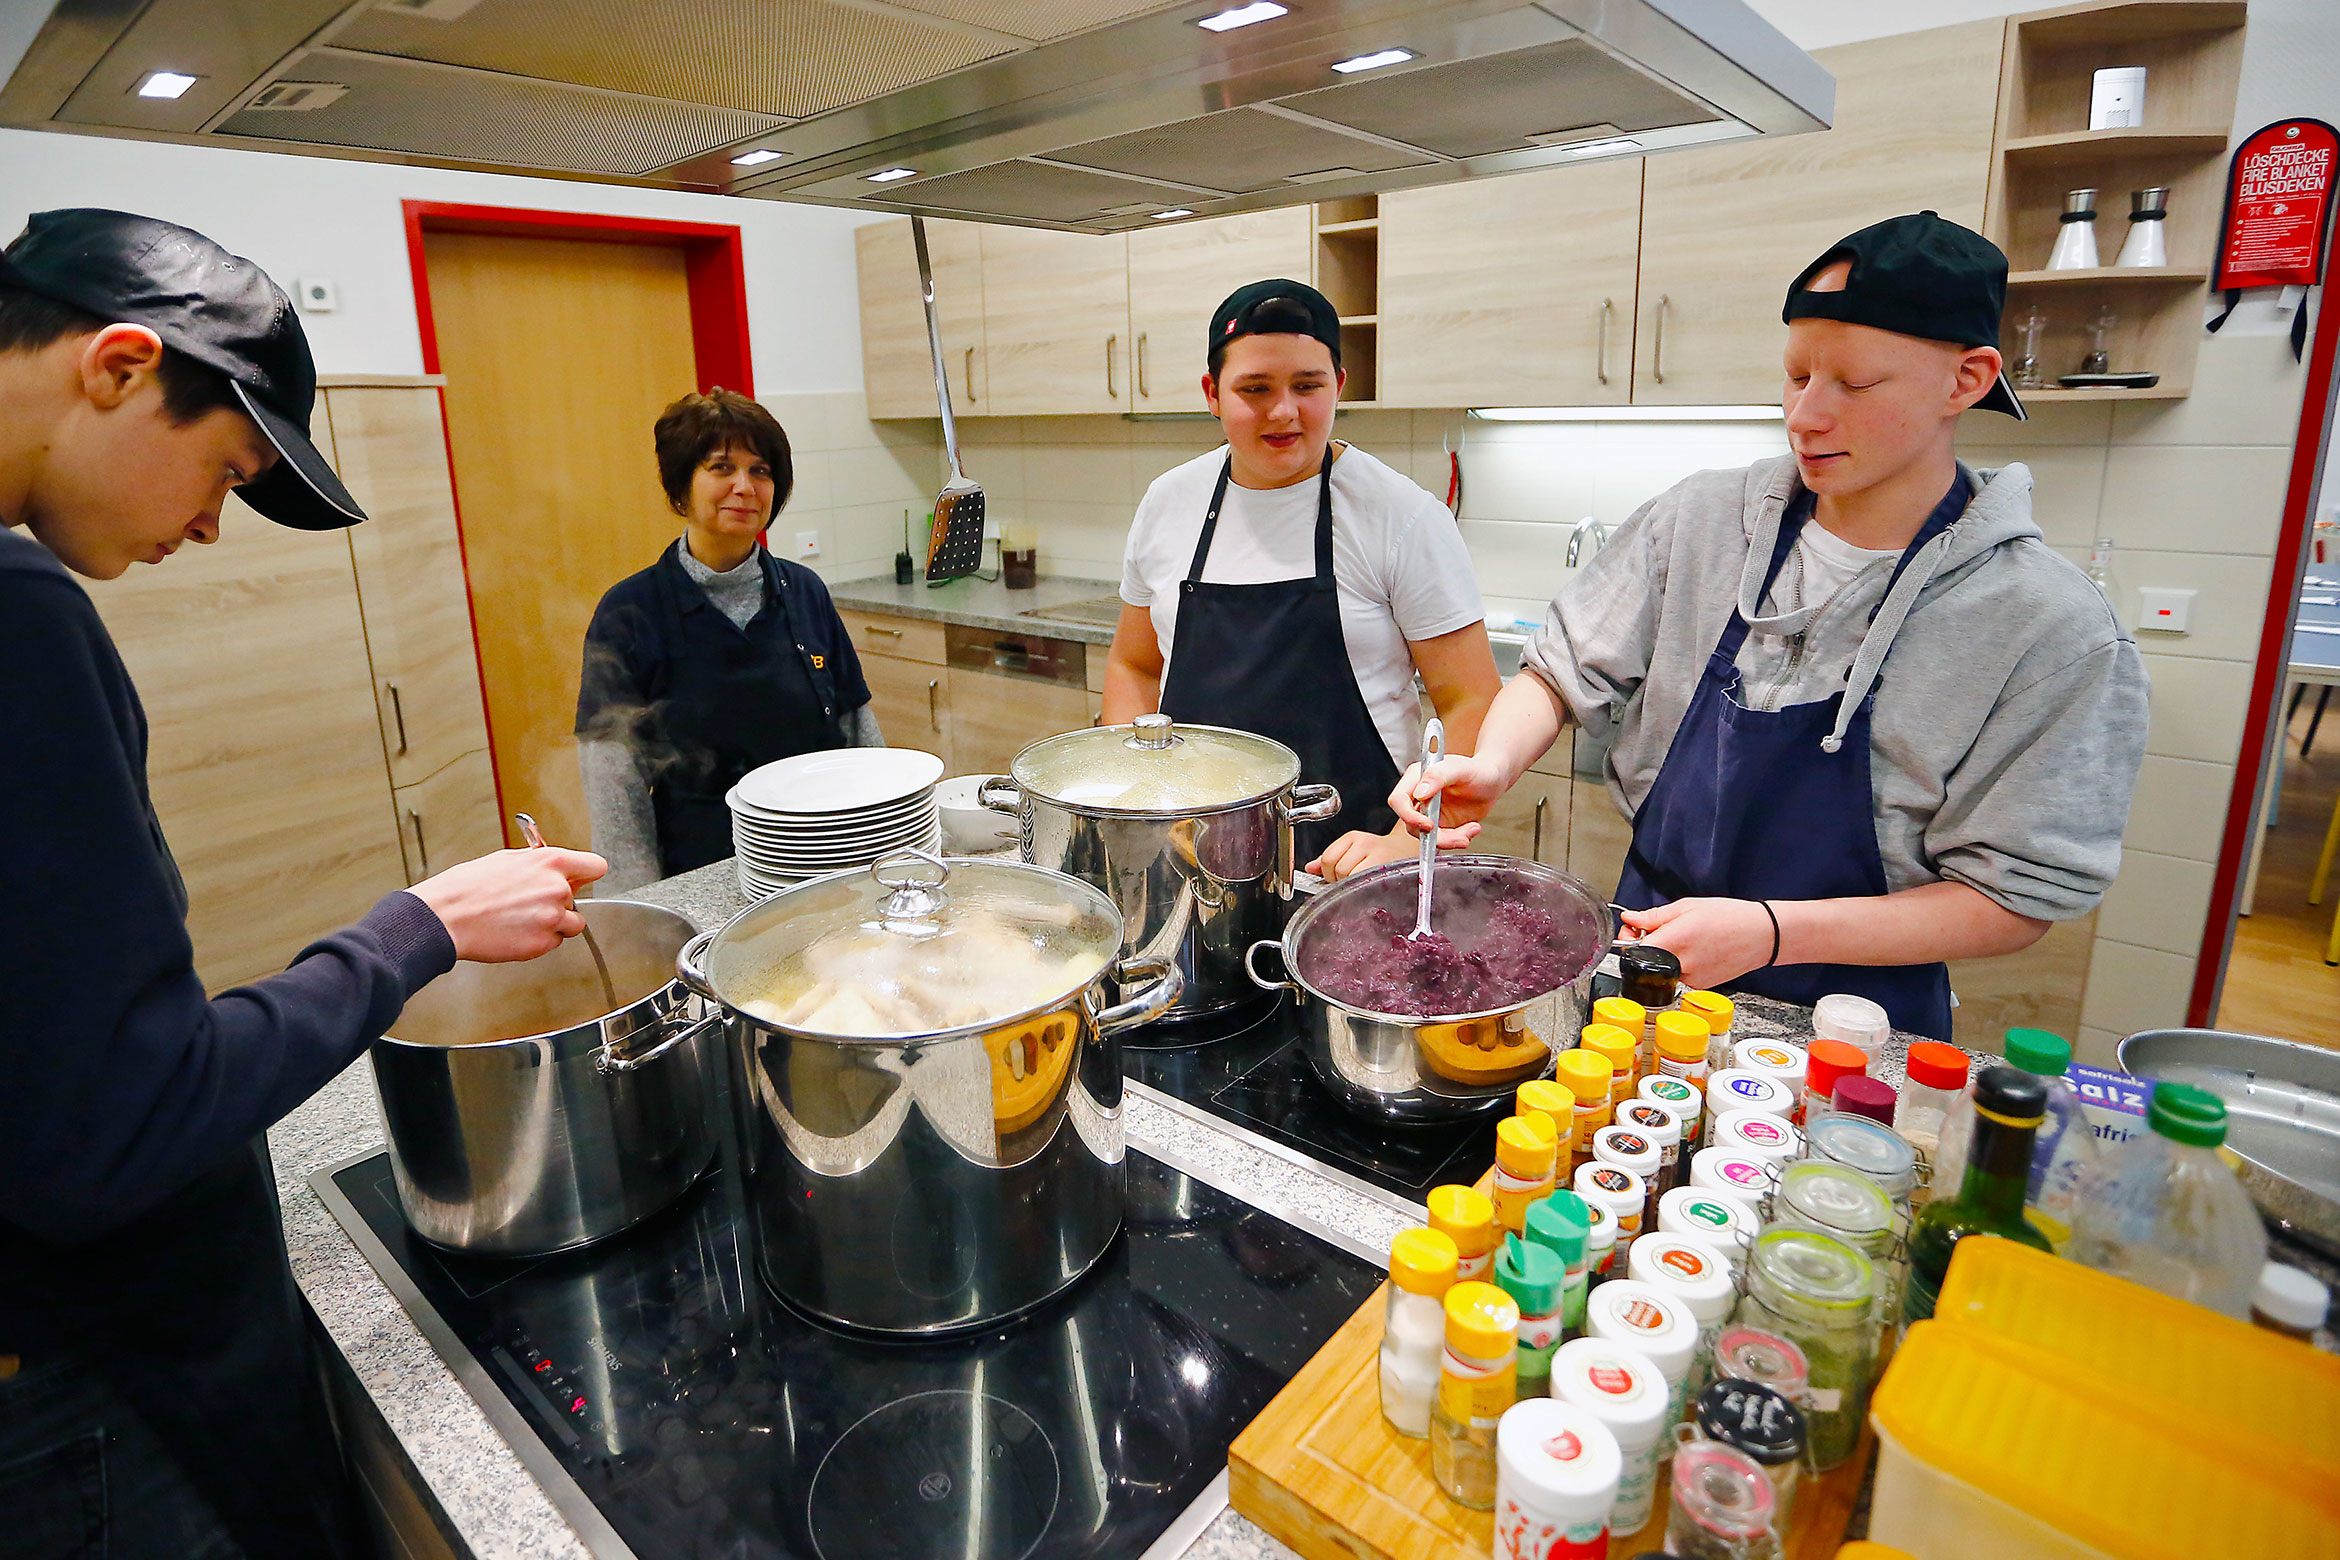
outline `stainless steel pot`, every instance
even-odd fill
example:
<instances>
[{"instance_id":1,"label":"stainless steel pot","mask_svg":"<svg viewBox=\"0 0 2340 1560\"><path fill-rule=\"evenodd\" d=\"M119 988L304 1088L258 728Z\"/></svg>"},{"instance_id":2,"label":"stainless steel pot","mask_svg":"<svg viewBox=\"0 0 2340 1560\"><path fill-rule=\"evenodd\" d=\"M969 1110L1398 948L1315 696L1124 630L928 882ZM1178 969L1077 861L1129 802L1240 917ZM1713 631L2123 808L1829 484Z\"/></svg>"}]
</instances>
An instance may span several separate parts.
<instances>
[{"instance_id":1,"label":"stainless steel pot","mask_svg":"<svg viewBox=\"0 0 2340 1560\"><path fill-rule=\"evenodd\" d=\"M1295 993L1308 1060L1325 1087L1350 1110L1388 1122L1433 1122L1459 1119L1507 1108L1519 1083L1549 1074L1556 1052L1573 1047L1590 1009L1592 977L1613 936L1612 912L1603 898L1573 876L1534 861L1489 855L1440 854L1434 879L1441 908L1436 924L1445 924L1449 909L1500 882L1552 916L1566 945L1565 977L1551 988L1507 1005L1431 1019L1380 1012L1329 996L1310 972L1323 969L1327 935L1356 933L1356 919L1385 910L1401 933L1412 927L1418 874L1414 862L1392 863L1335 883L1309 899L1293 916L1281 939L1256 943L1246 952L1246 972L1261 988ZM1272 974L1259 966L1271 955L1282 967Z\"/></svg>"},{"instance_id":2,"label":"stainless steel pot","mask_svg":"<svg viewBox=\"0 0 2340 1560\"><path fill-rule=\"evenodd\" d=\"M1036 1306L1079 1279L1105 1252L1122 1224L1124 1147L1119 1032L1157 1017L1179 997L1182 977L1165 961L1142 967L1121 957L1122 921L1108 899L1085 883L1027 865L913 855L785 890L686 946L677 962L684 983L727 1013L756 1262L767 1285L800 1310L833 1324L891 1334L937 1335L988 1325ZM862 999L948 1005L1014 963L1016 937L1036 959L1031 998L970 1022L911 1033L847 1033L823 1026L874 1011ZM988 916L1015 931L953 948ZM1138 988L1129 1001L1110 1003L1110 980ZM952 964L967 955L984 958L980 969Z\"/></svg>"},{"instance_id":3,"label":"stainless steel pot","mask_svg":"<svg viewBox=\"0 0 2340 1560\"><path fill-rule=\"evenodd\" d=\"M1184 995L1163 1016L1171 1021L1201 1018L1260 998L1244 971L1244 951L1255 941L1280 935L1293 896L1295 824L1329 819L1340 811L1339 793L1330 785L1299 785L1299 758L1279 742L1226 728L1174 725L1167 716L1146 715L1129 726L1067 732L1029 746L1011 763L1012 775L988 779L977 793L983 806L1018 817L1022 860L1086 880L1111 898L1125 922L1125 950L1134 957L1171 959L1184 977Z\"/></svg>"},{"instance_id":4,"label":"stainless steel pot","mask_svg":"<svg viewBox=\"0 0 2340 1560\"><path fill-rule=\"evenodd\" d=\"M544 1253L585 1244L626 1229L672 1202L708 1168L715 1146L708 1038L718 1026L673 977L673 960L694 929L676 912L637 902L588 900L579 905L601 944L622 1006L610 1012L590 952L575 939L538 960L503 964L462 963L415 995L371 1054L397 1193L411 1226L427 1242L470 1252L507 1255Z\"/></svg>"}]
</instances>

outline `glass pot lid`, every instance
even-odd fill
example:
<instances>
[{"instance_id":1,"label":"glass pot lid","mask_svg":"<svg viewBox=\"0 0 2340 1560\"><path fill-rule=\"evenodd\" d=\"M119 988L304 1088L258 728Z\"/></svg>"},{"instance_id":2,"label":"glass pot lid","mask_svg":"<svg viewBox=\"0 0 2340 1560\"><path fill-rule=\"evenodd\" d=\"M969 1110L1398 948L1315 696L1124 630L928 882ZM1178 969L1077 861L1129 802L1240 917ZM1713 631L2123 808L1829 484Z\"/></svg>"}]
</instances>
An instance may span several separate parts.
<instances>
[{"instance_id":1,"label":"glass pot lid","mask_svg":"<svg viewBox=\"0 0 2340 1560\"><path fill-rule=\"evenodd\" d=\"M1131 725L1080 729L1047 738L1024 749L1011 764L1013 779L1027 793L1082 810L1124 814L1199 812L1243 805L1275 796L1299 780L1299 759L1291 749L1269 738L1228 728L1175 724L1167 715L1140 715Z\"/></svg>"},{"instance_id":2,"label":"glass pot lid","mask_svg":"<svg viewBox=\"0 0 2340 1560\"><path fill-rule=\"evenodd\" d=\"M989 1026L1060 1004L1085 989L1120 954L1122 918L1106 896L1081 881L1040 867L903 852L860 870L807 882L744 913L714 937L703 960L708 982L725 1003L758 1019L795 1032L835 1038L901 1040Z\"/></svg>"}]
</instances>

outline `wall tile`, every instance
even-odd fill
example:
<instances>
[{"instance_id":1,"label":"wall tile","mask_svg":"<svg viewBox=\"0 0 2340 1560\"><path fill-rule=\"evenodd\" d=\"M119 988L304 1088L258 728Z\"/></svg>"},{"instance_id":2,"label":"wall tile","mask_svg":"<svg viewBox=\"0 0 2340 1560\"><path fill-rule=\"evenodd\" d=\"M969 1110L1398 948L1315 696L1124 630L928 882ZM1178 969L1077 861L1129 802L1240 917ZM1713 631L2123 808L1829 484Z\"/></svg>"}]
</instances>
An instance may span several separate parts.
<instances>
[{"instance_id":1,"label":"wall tile","mask_svg":"<svg viewBox=\"0 0 2340 1560\"><path fill-rule=\"evenodd\" d=\"M825 512L833 505L834 495L829 452L819 450L808 451L795 448L792 441L791 451L794 479L791 495L781 518L807 512Z\"/></svg>"},{"instance_id":2,"label":"wall tile","mask_svg":"<svg viewBox=\"0 0 2340 1560\"><path fill-rule=\"evenodd\" d=\"M1569 524L1595 512L1597 473L1591 461L1553 458L1550 452L1528 444L1506 443L1484 445L1475 443L1464 453L1464 517L1498 520Z\"/></svg>"},{"instance_id":3,"label":"wall tile","mask_svg":"<svg viewBox=\"0 0 2340 1560\"><path fill-rule=\"evenodd\" d=\"M2214 863L2220 850L2234 777L2234 765L2148 755L2143 762L2123 843L2132 849Z\"/></svg>"},{"instance_id":4,"label":"wall tile","mask_svg":"<svg viewBox=\"0 0 2340 1560\"><path fill-rule=\"evenodd\" d=\"M1023 478L1027 495L1034 498L1129 505L1138 497L1132 486L1132 458L1127 444L1067 444L1036 442L1025 445L1023 464Z\"/></svg>"},{"instance_id":5,"label":"wall tile","mask_svg":"<svg viewBox=\"0 0 2340 1560\"><path fill-rule=\"evenodd\" d=\"M2168 757L2231 763L2238 752L2249 695L2252 667L2242 662L2205 660L2147 652L2143 657L2151 683L2148 752Z\"/></svg>"},{"instance_id":6,"label":"wall tile","mask_svg":"<svg viewBox=\"0 0 2340 1560\"><path fill-rule=\"evenodd\" d=\"M1165 473L1198 457L1212 452L1212 448L1162 443L1134 444L1129 451L1132 502L1142 498L1152 483Z\"/></svg>"},{"instance_id":7,"label":"wall tile","mask_svg":"<svg viewBox=\"0 0 2340 1560\"><path fill-rule=\"evenodd\" d=\"M2122 621L2137 630L2142 617L2139 589L2149 586L2194 590L2187 634L2179 636L2147 630L2137 633L2141 649L2191 657L2255 662L2259 651L2272 563L2264 557L2116 549L2111 563L2115 598Z\"/></svg>"},{"instance_id":8,"label":"wall tile","mask_svg":"<svg viewBox=\"0 0 2340 1560\"><path fill-rule=\"evenodd\" d=\"M2084 1065L2106 1070L2118 1070L2116 1047L2125 1037L2123 1033L2090 1025L2083 1024L2074 1045L2074 1060Z\"/></svg>"},{"instance_id":9,"label":"wall tile","mask_svg":"<svg viewBox=\"0 0 2340 1560\"><path fill-rule=\"evenodd\" d=\"M984 486L988 501L993 500L1009 505L1021 500L1028 492L1026 476L1026 448L1019 443L997 445L976 449L962 448L961 457L968 475ZM991 512L987 501L987 514Z\"/></svg>"},{"instance_id":10,"label":"wall tile","mask_svg":"<svg viewBox=\"0 0 2340 1560\"><path fill-rule=\"evenodd\" d=\"M2094 948L2081 1015L2083 1026L2124 1035L2145 1029L2183 1026L2195 968L2195 959L2100 937Z\"/></svg>"},{"instance_id":11,"label":"wall tile","mask_svg":"<svg viewBox=\"0 0 2340 1560\"><path fill-rule=\"evenodd\" d=\"M1564 565L1567 530L1562 527L1521 522L1466 519L1459 524L1483 594L1510 599L1549 600L1574 572Z\"/></svg>"},{"instance_id":12,"label":"wall tile","mask_svg":"<svg viewBox=\"0 0 2340 1560\"><path fill-rule=\"evenodd\" d=\"M2267 555L2273 551L2289 464L2288 448L2131 445L2120 447L2107 467L2100 531L2124 548Z\"/></svg>"},{"instance_id":13,"label":"wall tile","mask_svg":"<svg viewBox=\"0 0 2340 1560\"><path fill-rule=\"evenodd\" d=\"M759 402L780 422L790 441L792 454L800 457L807 452L824 451L832 447L831 417L829 408L830 392L806 392L758 397Z\"/></svg>"},{"instance_id":14,"label":"wall tile","mask_svg":"<svg viewBox=\"0 0 2340 1560\"><path fill-rule=\"evenodd\" d=\"M1016 417L960 416L956 423L963 456L967 450L978 448L1021 448L1027 437L1023 419ZM939 419L936 425L939 439Z\"/></svg>"},{"instance_id":15,"label":"wall tile","mask_svg":"<svg viewBox=\"0 0 2340 1560\"><path fill-rule=\"evenodd\" d=\"M2045 403L2028 408L2030 417L2021 423L1996 412L1970 412L1962 417L1956 433L1962 448L1970 441L1977 445L2007 446L2078 445L2101 447L2111 433L2113 408L2109 402L2082 402L2074 403Z\"/></svg>"},{"instance_id":16,"label":"wall tile","mask_svg":"<svg viewBox=\"0 0 2340 1560\"><path fill-rule=\"evenodd\" d=\"M1029 416L1022 419L1026 442L1037 444L1125 445L1130 442L1130 429L1137 426L1110 415L1088 415L1084 416Z\"/></svg>"},{"instance_id":17,"label":"wall tile","mask_svg":"<svg viewBox=\"0 0 2340 1560\"><path fill-rule=\"evenodd\" d=\"M827 513L824 543L825 556L819 570L826 579L837 580L890 577L894 555L903 545L903 504L880 503L838 505ZM925 539L922 533L924 510L922 505L913 517L912 552L923 563Z\"/></svg>"},{"instance_id":18,"label":"wall tile","mask_svg":"<svg viewBox=\"0 0 2340 1560\"><path fill-rule=\"evenodd\" d=\"M2126 849L2118 877L2104 899L2097 918L2100 935L2122 942L2187 956L2199 953L2215 868L2208 862Z\"/></svg>"},{"instance_id":19,"label":"wall tile","mask_svg":"<svg viewBox=\"0 0 2340 1560\"><path fill-rule=\"evenodd\" d=\"M2033 478L2032 517L2049 543L2081 549L2083 559L2096 537L2105 471L2105 449L2101 443L2091 446L1962 443L1958 455L1976 469L1992 469L2019 462L2029 467Z\"/></svg>"},{"instance_id":20,"label":"wall tile","mask_svg":"<svg viewBox=\"0 0 2340 1560\"><path fill-rule=\"evenodd\" d=\"M858 448L840 448L829 455L832 490L836 504L924 504L932 499L941 484L939 453L931 447L909 446L897 447L867 446Z\"/></svg>"},{"instance_id":21,"label":"wall tile","mask_svg":"<svg viewBox=\"0 0 2340 1560\"><path fill-rule=\"evenodd\" d=\"M2202 339L2190 397L2180 400L2112 404L2112 439L2121 444L2277 444L2288 448L2295 436L2304 381L2303 366L2292 361L2288 340L2281 336L2227 337Z\"/></svg>"},{"instance_id":22,"label":"wall tile","mask_svg":"<svg viewBox=\"0 0 2340 1560\"><path fill-rule=\"evenodd\" d=\"M1367 409L1363 410L1343 410L1336 415L1335 435L1387 460L1384 450L1410 446L1414 441L1412 411L1403 409Z\"/></svg>"}]
</instances>

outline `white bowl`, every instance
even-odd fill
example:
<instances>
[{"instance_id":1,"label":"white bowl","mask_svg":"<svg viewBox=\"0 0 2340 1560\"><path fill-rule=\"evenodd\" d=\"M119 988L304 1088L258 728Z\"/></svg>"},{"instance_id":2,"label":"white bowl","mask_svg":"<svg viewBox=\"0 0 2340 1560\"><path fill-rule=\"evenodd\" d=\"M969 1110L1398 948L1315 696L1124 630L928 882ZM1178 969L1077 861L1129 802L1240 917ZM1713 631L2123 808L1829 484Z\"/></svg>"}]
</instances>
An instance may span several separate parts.
<instances>
[{"instance_id":1,"label":"white bowl","mask_svg":"<svg viewBox=\"0 0 2340 1560\"><path fill-rule=\"evenodd\" d=\"M971 775L946 779L935 785L933 794L941 817L945 841L952 851L960 853L986 852L1016 845L1019 839L1019 824L1015 815L996 812L981 805L975 797L979 787L993 776Z\"/></svg>"}]
</instances>

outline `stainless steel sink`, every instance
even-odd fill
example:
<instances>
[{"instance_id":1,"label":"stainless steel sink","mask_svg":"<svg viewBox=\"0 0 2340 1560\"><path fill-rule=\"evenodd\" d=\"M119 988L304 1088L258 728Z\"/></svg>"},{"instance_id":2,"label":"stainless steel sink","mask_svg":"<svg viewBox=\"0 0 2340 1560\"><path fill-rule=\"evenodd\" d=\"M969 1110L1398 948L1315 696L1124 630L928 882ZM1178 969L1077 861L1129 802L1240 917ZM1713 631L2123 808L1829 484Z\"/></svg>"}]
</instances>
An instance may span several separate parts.
<instances>
[{"instance_id":1,"label":"stainless steel sink","mask_svg":"<svg viewBox=\"0 0 2340 1560\"><path fill-rule=\"evenodd\" d=\"M1090 626L1113 627L1118 624L1123 604L1117 595L1063 604L1055 607L1027 609L1017 614L1025 618L1075 623Z\"/></svg>"}]
</instances>

